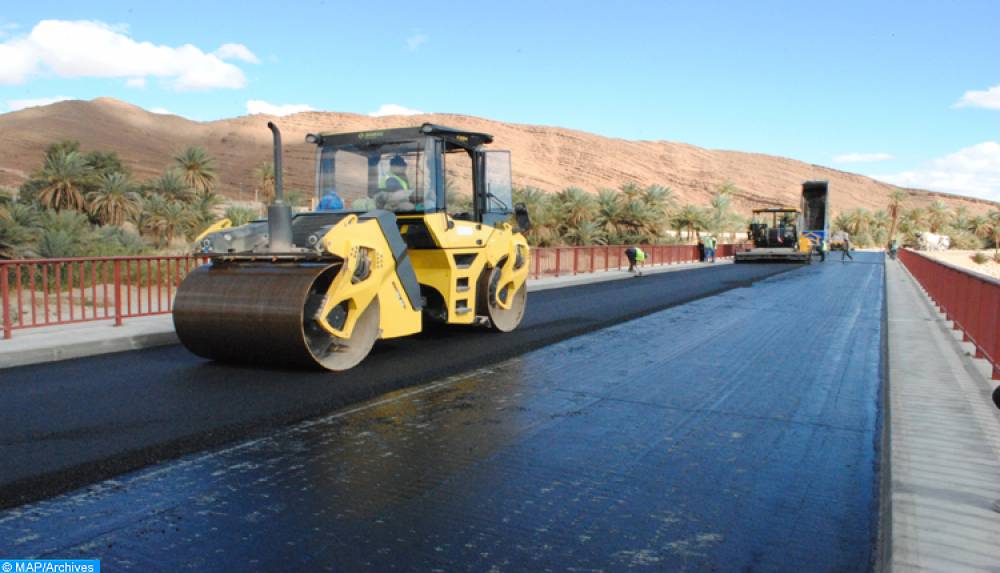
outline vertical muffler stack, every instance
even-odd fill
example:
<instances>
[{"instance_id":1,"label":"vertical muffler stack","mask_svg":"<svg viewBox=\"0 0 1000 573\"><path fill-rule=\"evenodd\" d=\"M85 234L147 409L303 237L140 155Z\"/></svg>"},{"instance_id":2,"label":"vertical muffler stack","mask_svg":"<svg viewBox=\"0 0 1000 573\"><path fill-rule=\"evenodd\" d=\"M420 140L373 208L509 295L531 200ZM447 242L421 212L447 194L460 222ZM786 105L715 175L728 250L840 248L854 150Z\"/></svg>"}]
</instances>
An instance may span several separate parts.
<instances>
[{"instance_id":1,"label":"vertical muffler stack","mask_svg":"<svg viewBox=\"0 0 1000 573\"><path fill-rule=\"evenodd\" d=\"M273 134L275 188L275 200L268 208L269 252L288 252L292 250L292 215L290 206L284 203L282 179L282 147L280 129L272 122L268 122L267 126Z\"/></svg>"}]
</instances>

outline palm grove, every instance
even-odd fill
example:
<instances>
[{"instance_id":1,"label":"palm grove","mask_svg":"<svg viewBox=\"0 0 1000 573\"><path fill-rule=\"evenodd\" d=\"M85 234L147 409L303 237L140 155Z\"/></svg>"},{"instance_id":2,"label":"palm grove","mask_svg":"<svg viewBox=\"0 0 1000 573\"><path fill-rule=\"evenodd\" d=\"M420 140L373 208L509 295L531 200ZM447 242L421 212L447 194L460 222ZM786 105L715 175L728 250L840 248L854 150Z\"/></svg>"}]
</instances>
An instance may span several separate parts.
<instances>
[{"instance_id":1,"label":"palm grove","mask_svg":"<svg viewBox=\"0 0 1000 573\"><path fill-rule=\"evenodd\" d=\"M82 152L77 141L64 141L49 146L39 167L15 194L0 192L0 257L57 257L135 255L169 249L171 244L192 238L222 215L223 198L215 190L217 179L215 160L202 148L194 146L182 150L159 176L137 183L115 152ZM264 196L273 191L273 168L263 164L254 175L260 179ZM257 215L256 210L231 206L224 214L236 223L246 222Z\"/></svg>"}]
</instances>

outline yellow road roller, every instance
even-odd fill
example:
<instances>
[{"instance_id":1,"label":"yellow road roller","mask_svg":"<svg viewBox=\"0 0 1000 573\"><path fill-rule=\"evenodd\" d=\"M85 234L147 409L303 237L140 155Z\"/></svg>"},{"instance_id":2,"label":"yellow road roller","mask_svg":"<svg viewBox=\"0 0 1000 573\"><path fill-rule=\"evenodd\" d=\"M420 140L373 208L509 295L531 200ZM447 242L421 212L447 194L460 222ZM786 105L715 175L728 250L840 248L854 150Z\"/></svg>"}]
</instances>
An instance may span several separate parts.
<instances>
[{"instance_id":1,"label":"yellow road roller","mask_svg":"<svg viewBox=\"0 0 1000 573\"><path fill-rule=\"evenodd\" d=\"M430 124L416 127L341 134L328 133L310 134L305 139L316 146L316 210L294 214L283 199L280 130L269 122L274 141L275 199L265 219L237 227L220 224L198 239L197 251L210 262L192 271L178 288L174 306L174 324L181 343L197 355L220 361L278 366L307 366L339 371L354 367L366 357L377 340L419 333L425 320L480 326L503 332L514 330L524 317L530 252L522 232L531 226L523 205L512 205L510 152L485 149L492 136ZM471 206L449 210L446 174L471 183ZM471 173L455 173L454 165L471 166Z\"/></svg>"}]
</instances>

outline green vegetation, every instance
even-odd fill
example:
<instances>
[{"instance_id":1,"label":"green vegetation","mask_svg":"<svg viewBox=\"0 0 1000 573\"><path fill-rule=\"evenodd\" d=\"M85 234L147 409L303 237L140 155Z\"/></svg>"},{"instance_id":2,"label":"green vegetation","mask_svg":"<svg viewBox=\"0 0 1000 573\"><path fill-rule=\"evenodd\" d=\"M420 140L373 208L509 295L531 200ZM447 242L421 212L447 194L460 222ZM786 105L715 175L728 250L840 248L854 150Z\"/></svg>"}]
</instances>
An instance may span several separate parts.
<instances>
[{"instance_id":1,"label":"green vegetation","mask_svg":"<svg viewBox=\"0 0 1000 573\"><path fill-rule=\"evenodd\" d=\"M981 265L986 263L991 259L987 255L981 252L977 252L970 257L974 262Z\"/></svg>"},{"instance_id":2,"label":"green vegetation","mask_svg":"<svg viewBox=\"0 0 1000 573\"><path fill-rule=\"evenodd\" d=\"M885 246L895 237L902 245L917 245L916 233L928 231L949 236L952 249L973 250L982 248L987 244L992 244L995 249L1000 238L1000 210L994 211L987 216L970 216L965 206L953 210L939 200L926 207L904 208L907 195L904 191L897 191L891 194L888 209L871 212L863 208L858 208L838 214L832 222L832 230L849 232L854 243L860 247Z\"/></svg>"},{"instance_id":3,"label":"green vegetation","mask_svg":"<svg viewBox=\"0 0 1000 573\"><path fill-rule=\"evenodd\" d=\"M260 213L255 209L245 207L233 206L226 209L224 216L229 219L233 226L240 226L258 218Z\"/></svg>"},{"instance_id":4,"label":"green vegetation","mask_svg":"<svg viewBox=\"0 0 1000 573\"><path fill-rule=\"evenodd\" d=\"M657 185L643 187L630 182L617 189L601 189L595 195L578 188L568 188L553 194L529 187L515 188L514 202L527 205L533 228L527 233L528 241L535 246L652 243L665 243L696 240L702 232L719 233L743 233L747 222L734 213L731 204L735 187L727 184L719 188L708 206L699 207L692 205L678 206L673 190Z\"/></svg>"},{"instance_id":5,"label":"green vegetation","mask_svg":"<svg viewBox=\"0 0 1000 573\"><path fill-rule=\"evenodd\" d=\"M215 160L199 147L190 147L180 152L158 177L142 182L135 181L115 152L82 152L77 141L62 141L47 147L41 165L15 193L8 189L0 190L0 257L54 257L132 255L168 248L175 239L188 241L218 218L223 199L213 190L216 182Z\"/></svg>"}]
</instances>

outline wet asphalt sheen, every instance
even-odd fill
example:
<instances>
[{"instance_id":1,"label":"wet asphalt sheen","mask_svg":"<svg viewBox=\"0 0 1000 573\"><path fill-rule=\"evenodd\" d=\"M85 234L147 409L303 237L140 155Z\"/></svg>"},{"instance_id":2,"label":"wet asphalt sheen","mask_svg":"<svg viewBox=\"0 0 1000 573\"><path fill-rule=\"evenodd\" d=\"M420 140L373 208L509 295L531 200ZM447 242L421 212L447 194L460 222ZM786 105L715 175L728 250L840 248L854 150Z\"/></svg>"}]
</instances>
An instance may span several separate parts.
<instances>
[{"instance_id":1,"label":"wet asphalt sheen","mask_svg":"<svg viewBox=\"0 0 1000 573\"><path fill-rule=\"evenodd\" d=\"M193 454L44 501L0 512L0 555L27 557L99 557L106 570L557 571L625 570L752 571L869 571L876 537L884 278L880 255L858 254L855 262L819 264L574 338L432 384L407 389L220 450ZM608 298L606 290L590 288L534 297L535 310L550 302L576 311ZM203 384L221 387L216 368L191 362L176 349L147 353L147 361L211 374ZM732 267L674 278L710 280L752 268ZM609 311L627 304L627 289L603 302ZM261 383L243 371L254 394ZM618 288L649 289L638 281ZM443 350L428 340L418 347Z\"/></svg>"},{"instance_id":2,"label":"wet asphalt sheen","mask_svg":"<svg viewBox=\"0 0 1000 573\"><path fill-rule=\"evenodd\" d=\"M490 364L563 339L786 271L788 266L725 265L531 293L523 326L513 333L499 334L472 327L438 327L420 335L377 343L373 353L359 367L344 373L243 368L213 363L197 357L179 345L0 371L0 508L14 506L187 453L262 434L297 421L331 413L337 409L394 390Z\"/></svg>"}]
</instances>

